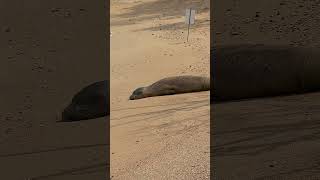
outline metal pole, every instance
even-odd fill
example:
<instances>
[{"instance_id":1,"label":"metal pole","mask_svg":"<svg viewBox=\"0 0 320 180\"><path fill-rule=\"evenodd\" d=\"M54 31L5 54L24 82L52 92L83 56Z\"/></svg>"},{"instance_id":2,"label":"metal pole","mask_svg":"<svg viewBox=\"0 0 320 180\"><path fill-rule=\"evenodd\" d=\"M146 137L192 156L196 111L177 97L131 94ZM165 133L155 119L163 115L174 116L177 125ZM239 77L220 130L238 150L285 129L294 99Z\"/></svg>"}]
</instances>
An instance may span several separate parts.
<instances>
[{"instance_id":1,"label":"metal pole","mask_svg":"<svg viewBox=\"0 0 320 180\"><path fill-rule=\"evenodd\" d=\"M188 43L189 32L191 20L191 10L192 10L190 7L189 12L189 19L188 28L187 37L187 41Z\"/></svg>"}]
</instances>

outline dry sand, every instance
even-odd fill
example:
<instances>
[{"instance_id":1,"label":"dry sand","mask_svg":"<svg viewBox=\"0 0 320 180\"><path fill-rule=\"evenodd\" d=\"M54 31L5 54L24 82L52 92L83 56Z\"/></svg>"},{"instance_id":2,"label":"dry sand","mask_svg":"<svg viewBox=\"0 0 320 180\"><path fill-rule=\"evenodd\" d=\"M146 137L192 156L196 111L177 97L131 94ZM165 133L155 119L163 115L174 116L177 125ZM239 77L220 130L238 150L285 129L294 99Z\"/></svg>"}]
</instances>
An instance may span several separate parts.
<instances>
[{"instance_id":1,"label":"dry sand","mask_svg":"<svg viewBox=\"0 0 320 180\"><path fill-rule=\"evenodd\" d=\"M222 180L246 180L250 179L261 180L313 180L320 179L319 166L319 152L320 147L319 140L319 93L311 93L302 95L226 103L216 104L212 107L214 111L214 127L211 134L214 139L213 150L214 162L210 165L215 168L215 179ZM281 1L277 0L265 1L241 1L226 0L222 1L213 1L212 10L215 20L211 21L215 31L214 42L218 44L260 43L267 44L288 44L296 46L312 46L319 47L320 38L319 33L319 5L317 1Z\"/></svg>"},{"instance_id":2,"label":"dry sand","mask_svg":"<svg viewBox=\"0 0 320 180\"><path fill-rule=\"evenodd\" d=\"M9 176L9 180L34 179L86 179L99 180L105 176L107 140L106 133L106 118L68 123L56 123L55 114L70 101L72 96L80 89L89 84L104 79L109 74L104 55L106 43L102 37L104 24L101 18L105 12L102 4L85 1L61 1L49 3L38 0L22 4L10 0L1 4L3 14L0 18L3 24L1 32L3 39L0 43L2 48L1 79L1 112L0 161L2 165L1 177ZM209 92L152 98L139 101L129 102L128 98L133 89L139 86L153 82L163 77L181 74L209 74L209 4L201 1L197 2L171 1L167 0L156 2L112 1L111 72L112 78L111 83L112 89L111 96L112 114L111 129L112 139L111 170L115 178L126 179L208 179L209 168ZM184 43L186 30L183 17L187 4L193 3L203 9L198 12L197 24L191 28L190 43Z\"/></svg>"},{"instance_id":3,"label":"dry sand","mask_svg":"<svg viewBox=\"0 0 320 180\"><path fill-rule=\"evenodd\" d=\"M253 100L216 104L213 106L214 112L214 128L212 128L214 140L213 152L214 160L212 166L215 167L214 179L229 180L246 180L250 179L261 180L285 179L292 180L300 180L319 179L319 105L320 93L305 94L289 96L257 99Z\"/></svg>"},{"instance_id":4,"label":"dry sand","mask_svg":"<svg viewBox=\"0 0 320 180\"><path fill-rule=\"evenodd\" d=\"M105 15L104 2L77 1L77 3L62 0L49 3L44 1L33 0L26 3L8 0L1 2L1 29L0 33L1 37L0 46L2 50L0 56L1 61L0 70L1 93L0 110L0 145L1 179L15 180L38 179L52 180L56 179L99 180L106 176L107 128L106 118L68 123L57 123L56 113L69 102L74 94L83 87L93 82L105 79L108 74L106 59L106 44L103 38L105 23L101 19Z\"/></svg>"},{"instance_id":5,"label":"dry sand","mask_svg":"<svg viewBox=\"0 0 320 180\"><path fill-rule=\"evenodd\" d=\"M210 155L209 134L210 117L209 92L204 92L149 98L133 101L128 100L133 90L138 87L147 85L165 77L179 75L202 75L209 76L209 50L210 38L209 1L195 0L197 1L169 0L118 1L112 0L111 5L111 95L111 179L209 179L209 159ZM186 42L187 27L184 23L184 17L185 9L191 6L197 10L196 19L196 24L191 27L189 42Z\"/></svg>"}]
</instances>

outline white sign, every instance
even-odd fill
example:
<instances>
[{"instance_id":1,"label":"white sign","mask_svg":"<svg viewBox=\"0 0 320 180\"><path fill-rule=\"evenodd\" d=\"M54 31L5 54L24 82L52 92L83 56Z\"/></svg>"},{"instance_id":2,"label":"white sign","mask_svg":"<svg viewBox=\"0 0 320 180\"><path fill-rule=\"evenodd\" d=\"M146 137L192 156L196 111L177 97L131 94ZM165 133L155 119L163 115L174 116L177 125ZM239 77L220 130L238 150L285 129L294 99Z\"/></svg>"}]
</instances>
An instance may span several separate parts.
<instances>
[{"instance_id":1,"label":"white sign","mask_svg":"<svg viewBox=\"0 0 320 180\"><path fill-rule=\"evenodd\" d=\"M195 22L195 10L191 9L186 9L186 20L185 18L186 24L190 25L188 24L194 24Z\"/></svg>"}]
</instances>

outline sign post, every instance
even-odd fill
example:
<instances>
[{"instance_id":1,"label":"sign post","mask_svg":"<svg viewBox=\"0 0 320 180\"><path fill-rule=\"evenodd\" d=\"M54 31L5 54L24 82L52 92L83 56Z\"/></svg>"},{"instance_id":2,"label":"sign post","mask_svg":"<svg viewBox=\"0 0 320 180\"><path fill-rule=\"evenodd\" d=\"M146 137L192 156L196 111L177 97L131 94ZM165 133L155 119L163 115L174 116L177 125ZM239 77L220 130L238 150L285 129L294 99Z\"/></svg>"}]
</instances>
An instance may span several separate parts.
<instances>
[{"instance_id":1,"label":"sign post","mask_svg":"<svg viewBox=\"0 0 320 180\"><path fill-rule=\"evenodd\" d=\"M187 43L188 41L190 28L190 24L191 25L195 23L195 10L194 10L191 8L187 9L186 10L186 17L185 21L188 26L187 39Z\"/></svg>"}]
</instances>

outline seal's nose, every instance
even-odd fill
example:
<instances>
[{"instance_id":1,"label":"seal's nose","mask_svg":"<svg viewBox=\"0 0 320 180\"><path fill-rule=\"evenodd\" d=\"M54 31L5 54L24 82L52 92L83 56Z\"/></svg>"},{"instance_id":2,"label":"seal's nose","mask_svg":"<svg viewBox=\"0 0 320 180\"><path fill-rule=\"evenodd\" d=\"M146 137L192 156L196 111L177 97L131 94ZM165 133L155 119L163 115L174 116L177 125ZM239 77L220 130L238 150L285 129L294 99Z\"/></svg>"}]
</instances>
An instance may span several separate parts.
<instances>
[{"instance_id":1,"label":"seal's nose","mask_svg":"<svg viewBox=\"0 0 320 180\"><path fill-rule=\"evenodd\" d=\"M70 113L74 111L71 110L73 110L71 106L70 105L68 106L63 110L58 113L57 117L58 117L60 121L65 122L70 121L71 119Z\"/></svg>"},{"instance_id":2,"label":"seal's nose","mask_svg":"<svg viewBox=\"0 0 320 180\"><path fill-rule=\"evenodd\" d=\"M56 113L56 120L58 121L62 121L62 113L60 111Z\"/></svg>"},{"instance_id":3,"label":"seal's nose","mask_svg":"<svg viewBox=\"0 0 320 180\"><path fill-rule=\"evenodd\" d=\"M55 116L57 122L63 122L67 120L68 118L66 115L66 113L63 109L62 111L58 111L56 114L56 118Z\"/></svg>"}]
</instances>

